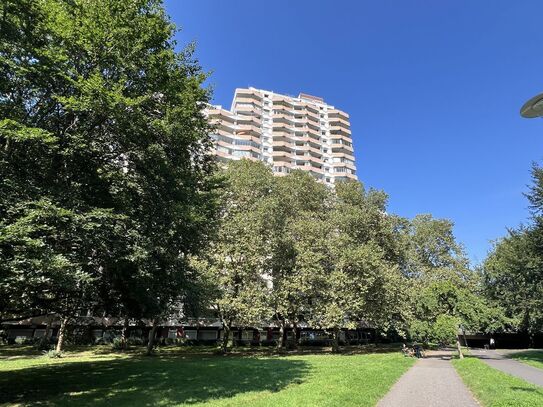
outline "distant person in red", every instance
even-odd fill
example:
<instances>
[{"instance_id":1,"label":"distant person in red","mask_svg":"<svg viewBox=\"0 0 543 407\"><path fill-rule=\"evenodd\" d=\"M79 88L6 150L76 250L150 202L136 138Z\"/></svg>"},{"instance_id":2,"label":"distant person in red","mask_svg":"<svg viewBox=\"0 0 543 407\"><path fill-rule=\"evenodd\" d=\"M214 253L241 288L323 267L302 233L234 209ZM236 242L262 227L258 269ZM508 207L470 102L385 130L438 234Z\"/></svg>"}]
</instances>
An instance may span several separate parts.
<instances>
[{"instance_id":1,"label":"distant person in red","mask_svg":"<svg viewBox=\"0 0 543 407\"><path fill-rule=\"evenodd\" d=\"M185 333L183 327L178 327L177 332L176 334L177 338L183 338L185 337Z\"/></svg>"}]
</instances>

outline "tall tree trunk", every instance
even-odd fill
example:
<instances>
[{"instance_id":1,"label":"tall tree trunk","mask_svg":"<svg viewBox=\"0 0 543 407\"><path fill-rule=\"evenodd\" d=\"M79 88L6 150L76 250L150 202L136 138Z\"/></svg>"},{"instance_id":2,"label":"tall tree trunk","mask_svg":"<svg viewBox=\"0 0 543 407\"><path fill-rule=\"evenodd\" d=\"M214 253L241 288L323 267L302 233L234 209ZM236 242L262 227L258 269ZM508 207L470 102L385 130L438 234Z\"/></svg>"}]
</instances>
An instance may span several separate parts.
<instances>
[{"instance_id":1,"label":"tall tree trunk","mask_svg":"<svg viewBox=\"0 0 543 407\"><path fill-rule=\"evenodd\" d=\"M279 336L277 344L277 350L281 351L284 347L285 326L285 322L284 319L280 319L279 322L280 327L279 328Z\"/></svg>"},{"instance_id":2,"label":"tall tree trunk","mask_svg":"<svg viewBox=\"0 0 543 407\"><path fill-rule=\"evenodd\" d=\"M61 323L60 327L56 346L56 351L61 353L65 337L68 321L68 317L61 317Z\"/></svg>"},{"instance_id":3,"label":"tall tree trunk","mask_svg":"<svg viewBox=\"0 0 543 407\"><path fill-rule=\"evenodd\" d=\"M129 323L129 319L126 315L123 323L123 327L121 335L121 342L122 348L123 350L127 350L128 346L128 337Z\"/></svg>"},{"instance_id":4,"label":"tall tree trunk","mask_svg":"<svg viewBox=\"0 0 543 407\"><path fill-rule=\"evenodd\" d=\"M467 349L468 347L465 331L462 327L462 332L464 343L464 345Z\"/></svg>"},{"instance_id":5,"label":"tall tree trunk","mask_svg":"<svg viewBox=\"0 0 543 407\"><path fill-rule=\"evenodd\" d=\"M152 322L152 328L149 334L149 339L148 341L146 355L149 356L151 355L154 347L155 338L157 329L157 325L158 321L155 317Z\"/></svg>"},{"instance_id":6,"label":"tall tree trunk","mask_svg":"<svg viewBox=\"0 0 543 407\"><path fill-rule=\"evenodd\" d=\"M333 330L333 334L332 349L333 353L338 353L339 351L339 333L340 331L338 327L335 327Z\"/></svg>"},{"instance_id":7,"label":"tall tree trunk","mask_svg":"<svg viewBox=\"0 0 543 407\"><path fill-rule=\"evenodd\" d=\"M459 354L459 358L462 359L464 358L462 353L460 341L458 337L457 337L456 341L458 354Z\"/></svg>"},{"instance_id":8,"label":"tall tree trunk","mask_svg":"<svg viewBox=\"0 0 543 407\"><path fill-rule=\"evenodd\" d=\"M294 345L296 349L298 348L299 344L300 337L299 332L298 325L296 321L295 322L294 320L293 325L294 344Z\"/></svg>"},{"instance_id":9,"label":"tall tree trunk","mask_svg":"<svg viewBox=\"0 0 543 407\"><path fill-rule=\"evenodd\" d=\"M231 330L231 320L226 323L223 322L223 338L221 348L222 352L226 354L228 351L228 343Z\"/></svg>"},{"instance_id":10,"label":"tall tree trunk","mask_svg":"<svg viewBox=\"0 0 543 407\"><path fill-rule=\"evenodd\" d=\"M48 341L50 337L51 333L51 328L53 317L54 316L48 316L46 320L46 327L44 335L44 340Z\"/></svg>"}]
</instances>

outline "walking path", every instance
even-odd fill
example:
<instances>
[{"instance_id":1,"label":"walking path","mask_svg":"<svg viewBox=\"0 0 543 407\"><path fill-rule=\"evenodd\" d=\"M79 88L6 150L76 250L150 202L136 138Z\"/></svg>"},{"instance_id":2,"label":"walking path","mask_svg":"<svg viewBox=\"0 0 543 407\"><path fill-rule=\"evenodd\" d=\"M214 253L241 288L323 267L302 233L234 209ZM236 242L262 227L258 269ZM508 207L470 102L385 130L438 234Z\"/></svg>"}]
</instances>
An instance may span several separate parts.
<instances>
[{"instance_id":1,"label":"walking path","mask_svg":"<svg viewBox=\"0 0 543 407\"><path fill-rule=\"evenodd\" d=\"M426 359L419 359L409 371L405 373L378 404L378 407L463 407L475 407L479 406L456 372L449 359L452 355L453 351L429 351Z\"/></svg>"},{"instance_id":2,"label":"walking path","mask_svg":"<svg viewBox=\"0 0 543 407\"><path fill-rule=\"evenodd\" d=\"M471 355L475 356L482 360L490 366L501 371L520 378L533 384L543 387L543 370L537 368L508 358L495 350L471 349Z\"/></svg>"}]
</instances>

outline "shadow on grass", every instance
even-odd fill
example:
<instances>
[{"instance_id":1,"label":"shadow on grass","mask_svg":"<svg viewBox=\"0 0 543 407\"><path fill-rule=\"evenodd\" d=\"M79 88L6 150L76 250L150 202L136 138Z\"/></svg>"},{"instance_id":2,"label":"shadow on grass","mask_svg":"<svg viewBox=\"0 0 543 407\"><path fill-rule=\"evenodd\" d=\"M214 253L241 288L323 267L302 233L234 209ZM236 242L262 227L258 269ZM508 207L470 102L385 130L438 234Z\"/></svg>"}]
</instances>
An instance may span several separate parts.
<instances>
[{"instance_id":1,"label":"shadow on grass","mask_svg":"<svg viewBox=\"0 0 543 407\"><path fill-rule=\"evenodd\" d=\"M31 359L43 354L33 346L27 345L2 345L0 348L0 361L3 359Z\"/></svg>"},{"instance_id":2,"label":"shadow on grass","mask_svg":"<svg viewBox=\"0 0 543 407\"><path fill-rule=\"evenodd\" d=\"M533 388L519 387L514 386L510 387L511 390L527 392L532 393L539 393L541 392L537 389Z\"/></svg>"},{"instance_id":3,"label":"shadow on grass","mask_svg":"<svg viewBox=\"0 0 543 407\"><path fill-rule=\"evenodd\" d=\"M187 357L162 358L158 357L135 357L126 359L89 362L69 362L60 364L37 366L19 370L0 372L0 403L41 403L49 405L70 405L109 404L120 405L191 404L212 399L222 399L232 397L240 393L255 391L278 391L291 383L300 384L307 375L309 369L306 363L298 360L227 357Z\"/></svg>"}]
</instances>

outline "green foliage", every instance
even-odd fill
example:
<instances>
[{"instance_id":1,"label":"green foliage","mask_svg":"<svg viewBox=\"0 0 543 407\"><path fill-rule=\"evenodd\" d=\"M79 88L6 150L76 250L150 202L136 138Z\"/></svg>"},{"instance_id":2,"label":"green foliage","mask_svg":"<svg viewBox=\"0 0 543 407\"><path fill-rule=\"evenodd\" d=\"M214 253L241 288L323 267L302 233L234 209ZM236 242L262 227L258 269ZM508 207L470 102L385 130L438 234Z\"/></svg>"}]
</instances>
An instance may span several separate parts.
<instances>
[{"instance_id":1,"label":"green foliage","mask_svg":"<svg viewBox=\"0 0 543 407\"><path fill-rule=\"evenodd\" d=\"M485 261L483 268L487 295L503 307L513 327L532 335L543 330L543 275L541 271L543 264L543 220L541 216L543 205L543 170L535 165L531 173L533 182L530 192L527 196L531 204L532 212L532 221L530 225L509 231L509 235L498 241Z\"/></svg>"},{"instance_id":2,"label":"green foliage","mask_svg":"<svg viewBox=\"0 0 543 407\"><path fill-rule=\"evenodd\" d=\"M460 329L476 332L494 332L506 326L508 320L499 306L485 298L483 283L479 275L468 267L468 261L462 249L455 241L451 222L444 220L437 220L428 215L414 217L410 227L408 240L409 246L405 270L411 282L410 288L413 313L409 331L413 339L426 342L431 341L451 343Z\"/></svg>"},{"instance_id":3,"label":"green foliage","mask_svg":"<svg viewBox=\"0 0 543 407\"><path fill-rule=\"evenodd\" d=\"M431 339L439 343L451 344L455 342L458 334L458 329L460 322L459 318L447 314L443 314L438 316L435 322L432 327L432 337Z\"/></svg>"},{"instance_id":4,"label":"green foliage","mask_svg":"<svg viewBox=\"0 0 543 407\"><path fill-rule=\"evenodd\" d=\"M399 253L397 243L398 239L397 218L385 214L386 195L379 191L365 191L361 183L349 182L337 185L321 234L325 239L323 247L325 251L322 256L323 264L319 290L311 320L316 325L333 330L336 344L338 329L342 327L354 328L363 321L384 331L395 328L400 329L404 322L405 283L398 264Z\"/></svg>"},{"instance_id":5,"label":"green foliage","mask_svg":"<svg viewBox=\"0 0 543 407\"><path fill-rule=\"evenodd\" d=\"M177 53L174 39L175 27L166 16L160 1L74 0L6 0L0 6L0 240L0 319L53 311L68 316L91 310L105 314L123 313L136 318L166 315L172 305L195 298L198 285L198 276L188 263L188 257L201 249L208 239L215 215L214 185L209 176L214 168L210 154L209 126L202 112L211 94L201 86L206 77L193 57L194 48L192 44Z\"/></svg>"},{"instance_id":6,"label":"green foliage","mask_svg":"<svg viewBox=\"0 0 543 407\"><path fill-rule=\"evenodd\" d=\"M59 359L63 357L64 356L62 352L61 351L57 351L53 349L47 351L43 351L43 353L44 357L52 359Z\"/></svg>"},{"instance_id":7,"label":"green foliage","mask_svg":"<svg viewBox=\"0 0 543 407\"><path fill-rule=\"evenodd\" d=\"M273 189L273 176L270 169L263 163L244 160L230 163L224 174L221 192L220 222L215 239L211 243L207 251L201 257L192 259L194 267L200 270L208 282L207 299L219 314L226 328L235 323L249 326L263 320L269 313L266 303L268 245L272 215L269 210Z\"/></svg>"}]
</instances>

